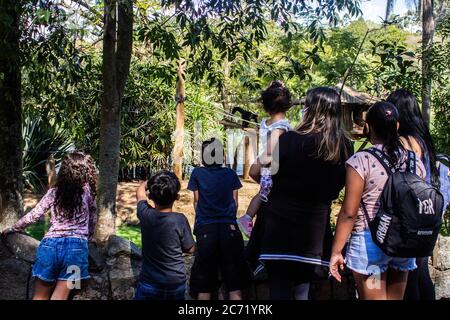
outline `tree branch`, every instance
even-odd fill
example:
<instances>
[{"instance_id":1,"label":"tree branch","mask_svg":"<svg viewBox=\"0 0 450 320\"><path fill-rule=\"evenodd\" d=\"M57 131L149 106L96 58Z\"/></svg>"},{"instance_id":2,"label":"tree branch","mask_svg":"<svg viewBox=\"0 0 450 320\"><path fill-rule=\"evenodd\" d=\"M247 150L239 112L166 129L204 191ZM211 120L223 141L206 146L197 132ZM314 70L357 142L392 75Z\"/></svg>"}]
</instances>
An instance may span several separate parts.
<instances>
[{"instance_id":1,"label":"tree branch","mask_svg":"<svg viewBox=\"0 0 450 320\"><path fill-rule=\"evenodd\" d=\"M99 11L95 10L92 6L88 5L87 3L82 0L69 0L77 4L82 7L83 7L93 14L98 18L102 19L102 15Z\"/></svg>"}]
</instances>

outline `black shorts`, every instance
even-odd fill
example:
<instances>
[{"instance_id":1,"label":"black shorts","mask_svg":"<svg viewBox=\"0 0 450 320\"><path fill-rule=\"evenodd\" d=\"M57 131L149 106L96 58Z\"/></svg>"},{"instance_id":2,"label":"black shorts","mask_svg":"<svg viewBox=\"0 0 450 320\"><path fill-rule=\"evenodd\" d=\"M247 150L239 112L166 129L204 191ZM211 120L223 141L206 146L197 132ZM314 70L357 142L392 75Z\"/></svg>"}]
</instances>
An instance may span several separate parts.
<instances>
[{"instance_id":1,"label":"black shorts","mask_svg":"<svg viewBox=\"0 0 450 320\"><path fill-rule=\"evenodd\" d=\"M202 226L196 230L196 236L197 244L194 263L192 267L190 282L190 294L194 297L199 293L210 293L214 292L218 289L220 284L219 277L219 271L227 292L245 289L249 285L250 277L250 270L245 258L244 251L244 244L242 235L237 225L231 224L216 223Z\"/></svg>"}]
</instances>

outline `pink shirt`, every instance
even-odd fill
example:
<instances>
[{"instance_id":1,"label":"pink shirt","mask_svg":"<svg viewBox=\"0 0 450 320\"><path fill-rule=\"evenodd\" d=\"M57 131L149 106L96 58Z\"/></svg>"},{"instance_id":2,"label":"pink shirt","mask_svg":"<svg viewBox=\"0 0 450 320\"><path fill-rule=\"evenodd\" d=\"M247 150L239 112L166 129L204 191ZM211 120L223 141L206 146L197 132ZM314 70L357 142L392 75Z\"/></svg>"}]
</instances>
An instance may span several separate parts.
<instances>
[{"instance_id":1,"label":"pink shirt","mask_svg":"<svg viewBox=\"0 0 450 320\"><path fill-rule=\"evenodd\" d=\"M370 219L374 218L380 206L380 196L388 177L387 172L379 161L371 154L367 152L360 151L347 160L346 164L354 169L361 177L364 181L364 188L362 198L368 212ZM353 230L353 232L358 232L363 231L368 227L367 224L362 206L359 207ZM416 160L416 174L424 179L426 175L426 172L423 164L417 155ZM403 171L406 170L406 161L407 157L406 152L403 152L401 161L403 162L399 169ZM378 144L373 147L382 150L382 145Z\"/></svg>"},{"instance_id":2,"label":"pink shirt","mask_svg":"<svg viewBox=\"0 0 450 320\"><path fill-rule=\"evenodd\" d=\"M96 205L95 200L92 196L88 185L85 185L82 197L82 204L81 209L76 212L74 212L72 218L67 218L63 215L56 213L55 202L56 188L50 188L36 206L36 207L14 224L12 228L15 231L22 231L28 226L38 221L43 215L49 211L51 212L51 225L44 238L69 237L81 238L86 240L91 239L94 233L97 220Z\"/></svg>"}]
</instances>

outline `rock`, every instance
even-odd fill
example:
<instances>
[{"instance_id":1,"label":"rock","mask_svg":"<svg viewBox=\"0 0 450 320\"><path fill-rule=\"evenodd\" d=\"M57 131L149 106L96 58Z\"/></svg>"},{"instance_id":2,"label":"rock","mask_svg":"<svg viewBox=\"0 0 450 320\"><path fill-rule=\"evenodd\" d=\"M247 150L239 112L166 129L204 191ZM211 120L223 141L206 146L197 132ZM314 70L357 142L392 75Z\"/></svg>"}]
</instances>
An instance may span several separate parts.
<instances>
[{"instance_id":1,"label":"rock","mask_svg":"<svg viewBox=\"0 0 450 320\"><path fill-rule=\"evenodd\" d=\"M439 236L438 239L436 246L437 246L437 260L435 264L435 268L441 271L449 270L450 268L450 237Z\"/></svg>"},{"instance_id":2,"label":"rock","mask_svg":"<svg viewBox=\"0 0 450 320\"><path fill-rule=\"evenodd\" d=\"M106 247L106 252L109 257L116 257L122 255L124 255L138 259L142 259L142 254L140 249L134 243L130 241L115 235L111 235L108 240Z\"/></svg>"},{"instance_id":3,"label":"rock","mask_svg":"<svg viewBox=\"0 0 450 320\"><path fill-rule=\"evenodd\" d=\"M27 235L19 233L14 233L7 236L5 243L8 249L14 254L16 258L23 260L29 263L33 263L35 259L35 252L40 242L37 240Z\"/></svg>"},{"instance_id":4,"label":"rock","mask_svg":"<svg viewBox=\"0 0 450 320\"><path fill-rule=\"evenodd\" d=\"M1 260L0 267L0 300L24 300L28 299L27 295L27 288L29 288L29 281L31 277L31 265L25 261L12 257L10 258L6 258ZM31 295L32 291L28 293L28 295Z\"/></svg>"},{"instance_id":5,"label":"rock","mask_svg":"<svg viewBox=\"0 0 450 320\"><path fill-rule=\"evenodd\" d=\"M76 292L72 298L74 300L107 300L111 298L109 293L110 289L108 275L108 271L103 271L105 272L94 274L91 273L91 277L88 281L87 285L82 289Z\"/></svg>"},{"instance_id":6,"label":"rock","mask_svg":"<svg viewBox=\"0 0 450 320\"><path fill-rule=\"evenodd\" d=\"M119 256L114 258L110 258L107 262L108 265L110 265L109 277L111 292L111 298L115 300L130 300L134 298L136 288L141 267L141 261L128 257L124 255Z\"/></svg>"},{"instance_id":7,"label":"rock","mask_svg":"<svg viewBox=\"0 0 450 320\"><path fill-rule=\"evenodd\" d=\"M437 300L444 299L450 299L450 270L445 270L447 271L436 271L434 279L435 279L435 284L436 298Z\"/></svg>"},{"instance_id":8,"label":"rock","mask_svg":"<svg viewBox=\"0 0 450 320\"><path fill-rule=\"evenodd\" d=\"M106 267L106 263L105 258L103 253L95 244L91 243L89 245L89 270L92 271L96 272L101 271Z\"/></svg>"}]
</instances>

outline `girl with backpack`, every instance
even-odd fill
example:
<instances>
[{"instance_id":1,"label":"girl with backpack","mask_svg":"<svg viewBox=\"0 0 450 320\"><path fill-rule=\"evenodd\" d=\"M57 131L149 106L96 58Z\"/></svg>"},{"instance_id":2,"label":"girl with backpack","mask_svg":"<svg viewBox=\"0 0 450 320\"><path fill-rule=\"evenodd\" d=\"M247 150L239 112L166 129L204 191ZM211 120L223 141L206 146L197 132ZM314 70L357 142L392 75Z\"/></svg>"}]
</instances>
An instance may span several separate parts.
<instances>
[{"instance_id":1,"label":"girl with backpack","mask_svg":"<svg viewBox=\"0 0 450 320\"><path fill-rule=\"evenodd\" d=\"M395 105L399 112L399 133L403 146L407 149L416 152L424 164L426 171L426 181L439 189L439 173L436 165L437 157L433 141L428 127L423 119L416 99L414 95L404 89L398 89L390 94L387 101ZM435 293L434 286L429 273L428 263L429 257L416 257L417 269L409 273L405 296L405 300L435 300Z\"/></svg>"},{"instance_id":2,"label":"girl with backpack","mask_svg":"<svg viewBox=\"0 0 450 320\"><path fill-rule=\"evenodd\" d=\"M56 184L54 188L50 188L34 209L24 216L11 227L2 232L3 236L24 230L28 226L35 223L45 214L49 211L51 212L51 225L49 230L45 235L36 251L36 256L32 271L32 275L35 279L33 300L67 300L72 289L79 288L82 280L89 278L88 267L88 240L93 237L97 220L95 196L96 188L96 172L94 163L91 157L81 152L71 152L65 156L58 173Z\"/></svg>"},{"instance_id":3,"label":"girl with backpack","mask_svg":"<svg viewBox=\"0 0 450 320\"><path fill-rule=\"evenodd\" d=\"M387 256L373 240L367 219L374 219L381 205L380 197L389 175L382 163L371 152L361 151L349 158L346 163L346 180L344 201L337 222L336 230L329 267L332 276L341 281L339 270L343 270L345 264L353 273L356 282L359 298L365 300L398 300L403 298L408 272L416 268L415 258L404 258ZM410 166L408 153L402 145L398 131L399 123L399 113L395 106L387 102L377 102L367 111L365 131L375 149L383 152L389 161L391 166L400 171L406 171ZM424 179L426 175L424 164L417 158L415 162L416 174ZM342 251L348 240L345 260L342 255Z\"/></svg>"}]
</instances>

